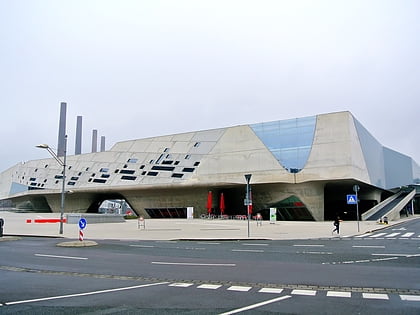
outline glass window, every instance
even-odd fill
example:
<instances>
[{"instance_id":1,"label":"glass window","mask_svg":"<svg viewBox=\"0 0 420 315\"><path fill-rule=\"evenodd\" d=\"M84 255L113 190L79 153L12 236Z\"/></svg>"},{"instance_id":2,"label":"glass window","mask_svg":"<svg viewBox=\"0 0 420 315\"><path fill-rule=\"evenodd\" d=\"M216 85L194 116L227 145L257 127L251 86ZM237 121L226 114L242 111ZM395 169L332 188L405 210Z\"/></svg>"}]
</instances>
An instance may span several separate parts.
<instances>
[{"instance_id":1,"label":"glass window","mask_svg":"<svg viewBox=\"0 0 420 315\"><path fill-rule=\"evenodd\" d=\"M263 123L250 125L256 134L281 164L284 167L290 172L294 172L295 173L303 169L309 156L314 136L316 124L316 115L308 117L286 120Z\"/></svg>"}]
</instances>

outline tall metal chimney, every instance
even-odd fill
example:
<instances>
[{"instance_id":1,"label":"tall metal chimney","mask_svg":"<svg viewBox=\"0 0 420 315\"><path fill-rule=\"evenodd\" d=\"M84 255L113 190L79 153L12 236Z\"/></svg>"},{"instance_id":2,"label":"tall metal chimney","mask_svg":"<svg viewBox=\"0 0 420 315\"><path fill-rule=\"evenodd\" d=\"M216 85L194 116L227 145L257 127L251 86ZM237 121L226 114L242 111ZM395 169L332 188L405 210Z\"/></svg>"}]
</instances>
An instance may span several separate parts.
<instances>
[{"instance_id":1,"label":"tall metal chimney","mask_svg":"<svg viewBox=\"0 0 420 315\"><path fill-rule=\"evenodd\" d=\"M105 136L101 136L100 151L100 152L104 152L105 150Z\"/></svg>"},{"instance_id":2,"label":"tall metal chimney","mask_svg":"<svg viewBox=\"0 0 420 315\"><path fill-rule=\"evenodd\" d=\"M66 112L67 106L66 102L61 102L60 107L60 115L59 124L58 139L57 152L57 156L61 157L64 156L65 146L66 125Z\"/></svg>"},{"instance_id":3,"label":"tall metal chimney","mask_svg":"<svg viewBox=\"0 0 420 315\"><path fill-rule=\"evenodd\" d=\"M92 153L98 152L97 151L97 131L98 130L94 129L92 131Z\"/></svg>"},{"instance_id":4,"label":"tall metal chimney","mask_svg":"<svg viewBox=\"0 0 420 315\"><path fill-rule=\"evenodd\" d=\"M75 149L75 155L79 155L81 154L82 140L82 116L77 116L76 130Z\"/></svg>"}]
</instances>

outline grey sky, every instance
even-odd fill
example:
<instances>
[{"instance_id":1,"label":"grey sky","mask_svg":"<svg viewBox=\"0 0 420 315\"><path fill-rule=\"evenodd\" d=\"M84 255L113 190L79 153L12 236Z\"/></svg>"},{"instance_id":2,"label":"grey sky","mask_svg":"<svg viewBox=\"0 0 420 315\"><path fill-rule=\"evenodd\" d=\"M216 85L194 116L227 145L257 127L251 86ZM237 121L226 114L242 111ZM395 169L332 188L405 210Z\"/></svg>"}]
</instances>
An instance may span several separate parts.
<instances>
[{"instance_id":1,"label":"grey sky","mask_svg":"<svg viewBox=\"0 0 420 315\"><path fill-rule=\"evenodd\" d=\"M419 127L420 75L420 1L398 0L303 1L229 0L124 1L56 0L0 0L0 102L2 110L0 172L22 161L49 157L47 152L35 148L35 144L46 143L57 147L59 104L63 101L68 103L67 118L68 152L74 154L76 116L83 115L83 153L90 152L92 129L98 129L98 136L106 135L108 149L117 141L267 121L285 119L338 111L349 110L383 145L410 156L420 163Z\"/></svg>"}]
</instances>

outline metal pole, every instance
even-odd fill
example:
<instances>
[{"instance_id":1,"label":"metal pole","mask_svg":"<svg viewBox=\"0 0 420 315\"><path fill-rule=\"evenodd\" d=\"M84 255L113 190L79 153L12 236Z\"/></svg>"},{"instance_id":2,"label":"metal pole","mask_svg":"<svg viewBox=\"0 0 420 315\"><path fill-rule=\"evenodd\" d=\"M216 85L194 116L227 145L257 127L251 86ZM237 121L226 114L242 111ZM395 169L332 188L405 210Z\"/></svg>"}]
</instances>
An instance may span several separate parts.
<instances>
[{"instance_id":1,"label":"metal pole","mask_svg":"<svg viewBox=\"0 0 420 315\"><path fill-rule=\"evenodd\" d=\"M65 188L66 174L65 176L66 168L66 157L67 139L67 135L65 135L64 144L64 156L63 165L62 184L61 198L60 215L60 221L59 234L63 234L63 225L64 215L65 195Z\"/></svg>"},{"instance_id":2,"label":"metal pole","mask_svg":"<svg viewBox=\"0 0 420 315\"><path fill-rule=\"evenodd\" d=\"M252 175L251 174L247 174L245 175L246 181L246 195L245 202L247 206L247 212L248 230L248 239L250 236L250 191L249 186L250 180Z\"/></svg>"},{"instance_id":3,"label":"metal pole","mask_svg":"<svg viewBox=\"0 0 420 315\"><path fill-rule=\"evenodd\" d=\"M411 206L412 214L414 217L414 197L411 201Z\"/></svg>"},{"instance_id":4,"label":"metal pole","mask_svg":"<svg viewBox=\"0 0 420 315\"><path fill-rule=\"evenodd\" d=\"M360 232L359 219L359 208L358 204L359 206L358 195L358 189L356 189L356 206L357 218L357 222L358 232Z\"/></svg>"}]
</instances>

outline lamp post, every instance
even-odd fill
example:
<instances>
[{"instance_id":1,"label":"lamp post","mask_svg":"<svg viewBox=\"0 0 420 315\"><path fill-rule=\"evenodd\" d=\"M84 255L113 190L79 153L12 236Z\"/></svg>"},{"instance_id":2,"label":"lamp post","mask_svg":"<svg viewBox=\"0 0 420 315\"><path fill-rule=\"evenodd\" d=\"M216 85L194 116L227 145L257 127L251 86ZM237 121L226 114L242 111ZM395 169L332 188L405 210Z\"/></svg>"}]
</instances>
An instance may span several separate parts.
<instances>
[{"instance_id":1,"label":"lamp post","mask_svg":"<svg viewBox=\"0 0 420 315\"><path fill-rule=\"evenodd\" d=\"M65 176L66 168L66 157L67 139L67 135L65 135L64 148L64 153L63 160L61 160L48 144L41 144L36 146L37 148L46 149L55 160L63 167L62 176L62 187L61 194L60 213L60 219L59 234L63 234L63 222L64 218L65 196L65 186L66 174Z\"/></svg>"},{"instance_id":2,"label":"lamp post","mask_svg":"<svg viewBox=\"0 0 420 315\"><path fill-rule=\"evenodd\" d=\"M245 204L247 207L247 211L248 229L248 239L250 236L250 207L252 203L250 196L250 181L252 174L246 174L245 176L244 174L246 181L246 193Z\"/></svg>"}]
</instances>

